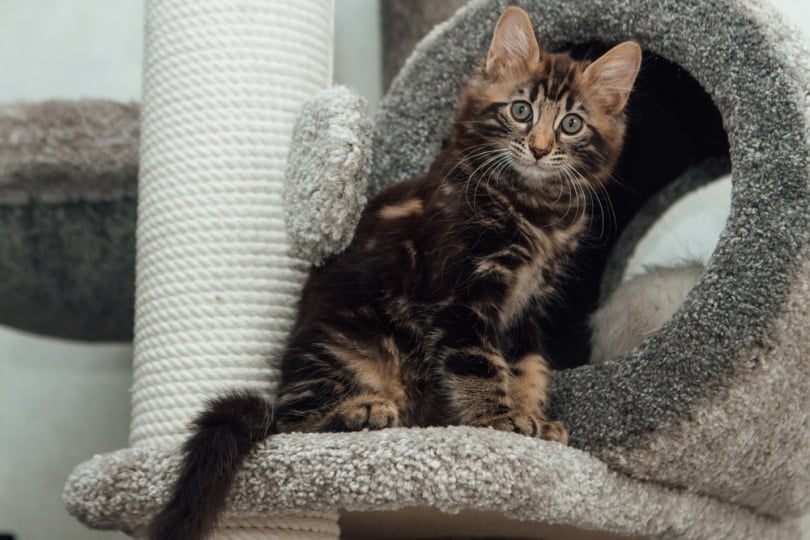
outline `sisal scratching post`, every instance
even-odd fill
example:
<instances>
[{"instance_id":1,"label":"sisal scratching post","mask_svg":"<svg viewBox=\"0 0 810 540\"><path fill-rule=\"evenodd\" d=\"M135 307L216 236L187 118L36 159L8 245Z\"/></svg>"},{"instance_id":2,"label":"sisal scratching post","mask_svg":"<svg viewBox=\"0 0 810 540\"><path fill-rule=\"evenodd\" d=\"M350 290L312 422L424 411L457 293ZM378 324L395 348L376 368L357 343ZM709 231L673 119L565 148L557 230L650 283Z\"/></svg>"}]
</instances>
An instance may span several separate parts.
<instances>
[{"instance_id":1,"label":"sisal scratching post","mask_svg":"<svg viewBox=\"0 0 810 540\"><path fill-rule=\"evenodd\" d=\"M288 256L282 209L283 176L294 118L304 100L332 82L332 0L152 0L147 3L141 162L137 235L136 296L131 441L133 447L174 447L184 440L190 420L203 408L205 401L229 389L253 388L268 393L275 377L267 362L281 347L294 316L294 308L306 271L306 264ZM217 538L337 538L336 515L319 515L296 518L241 518L224 527Z\"/></svg>"}]
</instances>

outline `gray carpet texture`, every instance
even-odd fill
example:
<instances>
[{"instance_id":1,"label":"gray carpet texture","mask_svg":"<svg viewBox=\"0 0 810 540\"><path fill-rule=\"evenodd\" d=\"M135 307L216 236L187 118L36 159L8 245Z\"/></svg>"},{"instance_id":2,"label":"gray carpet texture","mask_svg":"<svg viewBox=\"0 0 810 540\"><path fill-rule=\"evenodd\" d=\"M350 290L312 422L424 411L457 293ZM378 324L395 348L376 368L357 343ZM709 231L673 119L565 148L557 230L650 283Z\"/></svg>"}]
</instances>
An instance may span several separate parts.
<instances>
[{"instance_id":1,"label":"gray carpet texture","mask_svg":"<svg viewBox=\"0 0 810 540\"><path fill-rule=\"evenodd\" d=\"M367 105L364 99L354 95L346 87L336 86L320 93L306 102L303 108L308 113L297 117L287 168L284 195L286 228L296 233L290 236L290 253L317 266L328 256L342 251L348 246L353 236L354 227L342 225L357 223L367 202L368 178L371 162L371 142L372 124L367 115ZM310 144L319 138L329 144Z\"/></svg>"},{"instance_id":2,"label":"gray carpet texture","mask_svg":"<svg viewBox=\"0 0 810 540\"><path fill-rule=\"evenodd\" d=\"M433 27L447 19L468 2L468 0L385 0L380 3L381 20L383 88L387 89L416 45Z\"/></svg>"},{"instance_id":3,"label":"gray carpet texture","mask_svg":"<svg viewBox=\"0 0 810 540\"><path fill-rule=\"evenodd\" d=\"M31 332L79 340L122 341L131 339L133 325L135 224L139 127L138 105L89 100L74 102L48 102L0 106L0 287L0 323Z\"/></svg>"},{"instance_id":4,"label":"gray carpet texture","mask_svg":"<svg viewBox=\"0 0 810 540\"><path fill-rule=\"evenodd\" d=\"M354 178L359 187L368 182L371 194L385 185L423 174L446 138L460 89L474 62L486 51L494 24L506 5L516 3L530 11L541 46L552 51L569 45L637 40L646 51L642 72L651 77L664 60L678 79L692 77L711 104L724 131L715 157L729 159L733 185L731 215L707 268L675 317L638 347L616 360L554 372L552 409L569 426L571 447L491 431L462 428L391 430L375 433L276 436L250 458L229 503L231 511L284 513L302 510L384 510L424 505L452 513L464 509L499 511L514 519L546 521L617 533L668 539L798 539L794 518L810 511L810 340L805 329L810 325L810 91L808 54L792 29L760 0L523 0L475 0L423 38L394 81L373 122L370 175ZM75 470L64 493L69 510L89 526L132 530L145 522L165 495L177 467L174 451L165 449L127 449L95 458ZM341 215L319 241L311 222L287 220L290 238L303 237L314 261L341 246L356 223L356 207L325 203ZM638 176L615 202L631 216L655 191ZM687 159L666 170L666 183L704 162L705 156L681 152ZM323 219L296 194L308 191L297 185L288 200L288 212ZM310 144L336 145L332 128L315 130ZM331 116L351 133L360 128L360 116ZM296 179L317 178L312 162L304 160ZM636 142L626 149L625 161L645 158ZM628 218L601 249L603 262Z\"/></svg>"},{"instance_id":5,"label":"gray carpet texture","mask_svg":"<svg viewBox=\"0 0 810 540\"><path fill-rule=\"evenodd\" d=\"M488 429L452 427L448 428L400 429L344 434L289 434L275 437L257 450L238 476L229 505L231 514L288 514L336 510L388 510L428 506L450 514L464 510L495 511L515 520L577 525L584 529L667 539L735 540L800 539L795 522L775 519L711 497L675 490L650 482L639 482L610 470L603 462L584 452L558 444ZM97 528L134 531L144 526L166 496L177 465L177 455L156 450L132 448L94 458L78 468L64 493L70 512L84 523ZM476 528L465 530L467 537L476 538ZM509 537L510 530L503 530L502 537Z\"/></svg>"}]
</instances>

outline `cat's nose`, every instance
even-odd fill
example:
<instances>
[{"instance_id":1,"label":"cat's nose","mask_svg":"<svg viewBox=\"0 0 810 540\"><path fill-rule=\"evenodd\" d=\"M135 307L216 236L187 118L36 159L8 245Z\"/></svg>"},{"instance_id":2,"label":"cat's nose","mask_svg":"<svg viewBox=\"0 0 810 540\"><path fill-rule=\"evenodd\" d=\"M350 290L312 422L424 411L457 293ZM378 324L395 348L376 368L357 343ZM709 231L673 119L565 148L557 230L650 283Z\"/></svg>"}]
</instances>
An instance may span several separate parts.
<instances>
[{"instance_id":1,"label":"cat's nose","mask_svg":"<svg viewBox=\"0 0 810 540\"><path fill-rule=\"evenodd\" d=\"M533 146L528 146L533 156L538 160L549 154L550 150L547 148L540 148Z\"/></svg>"}]
</instances>

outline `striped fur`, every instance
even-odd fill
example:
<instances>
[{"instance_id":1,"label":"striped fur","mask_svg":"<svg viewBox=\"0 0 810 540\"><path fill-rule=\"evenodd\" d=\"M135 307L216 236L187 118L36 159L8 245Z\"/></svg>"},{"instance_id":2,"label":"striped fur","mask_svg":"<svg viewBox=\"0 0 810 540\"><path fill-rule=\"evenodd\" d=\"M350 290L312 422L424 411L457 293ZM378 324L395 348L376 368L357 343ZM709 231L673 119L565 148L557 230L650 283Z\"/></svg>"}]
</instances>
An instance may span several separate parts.
<instances>
[{"instance_id":1,"label":"striped fur","mask_svg":"<svg viewBox=\"0 0 810 540\"><path fill-rule=\"evenodd\" d=\"M567 262L587 225L588 198L608 180L621 148L625 125L623 108L639 66L641 52L636 44L621 44L590 65L563 54L550 54L539 50L527 13L515 7L506 9L497 26L489 53L466 83L448 146L437 158L424 178L395 185L377 195L365 210L348 250L313 269L304 289L297 318L281 360L281 378L272 416L260 400L246 396L217 401L196 423L196 433L186 446L182 474L170 501L152 525L150 539L196 539L211 529L238 466L259 439L275 432L348 431L403 426L458 425L486 426L566 443L568 435L562 425L545 417L549 372L539 326ZM562 121L572 112L582 121L580 131L566 134ZM213 468L218 459L227 466Z\"/></svg>"}]
</instances>

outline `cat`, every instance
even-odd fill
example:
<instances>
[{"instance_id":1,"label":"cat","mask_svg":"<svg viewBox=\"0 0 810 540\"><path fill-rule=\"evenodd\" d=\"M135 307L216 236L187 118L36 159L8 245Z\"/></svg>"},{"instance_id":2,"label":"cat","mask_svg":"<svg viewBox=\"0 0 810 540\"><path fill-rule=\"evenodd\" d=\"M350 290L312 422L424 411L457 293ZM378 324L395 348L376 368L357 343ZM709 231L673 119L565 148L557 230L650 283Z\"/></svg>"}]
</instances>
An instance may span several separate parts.
<instances>
[{"instance_id":1,"label":"cat","mask_svg":"<svg viewBox=\"0 0 810 540\"><path fill-rule=\"evenodd\" d=\"M590 363L601 363L618 357L639 345L643 340L656 331L673 316L683 303L689 291L694 287L705 268L703 263L697 261L676 266L656 266L647 268L644 272L625 281L608 297L603 305L593 313L589 320L592 331Z\"/></svg>"},{"instance_id":2,"label":"cat","mask_svg":"<svg viewBox=\"0 0 810 540\"><path fill-rule=\"evenodd\" d=\"M487 427L567 443L566 427L545 417L550 372L543 352L539 324L567 260L588 225L587 193L607 182L622 147L625 128L624 108L641 63L641 48L633 42L622 42L592 63L575 61L565 53L550 53L540 50L527 12L509 6L498 20L488 53L477 66L464 87L448 144L421 179L399 183L380 192L366 207L347 251L312 269L302 294L298 315L280 360L280 378L273 406L254 394L234 394L215 399L194 423L192 435L184 446L180 474L169 500L150 525L149 539L199 540L211 533L240 463L258 442L275 433L347 431L403 426L462 425Z\"/></svg>"}]
</instances>

